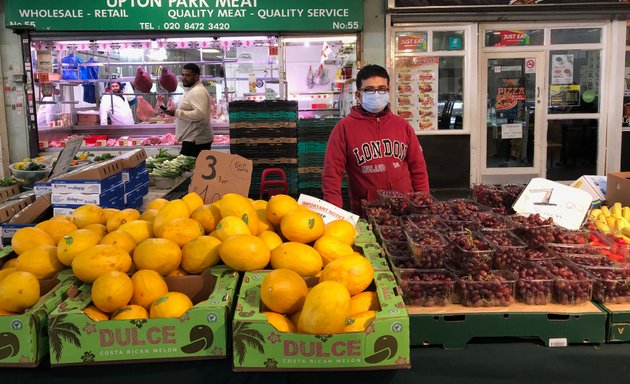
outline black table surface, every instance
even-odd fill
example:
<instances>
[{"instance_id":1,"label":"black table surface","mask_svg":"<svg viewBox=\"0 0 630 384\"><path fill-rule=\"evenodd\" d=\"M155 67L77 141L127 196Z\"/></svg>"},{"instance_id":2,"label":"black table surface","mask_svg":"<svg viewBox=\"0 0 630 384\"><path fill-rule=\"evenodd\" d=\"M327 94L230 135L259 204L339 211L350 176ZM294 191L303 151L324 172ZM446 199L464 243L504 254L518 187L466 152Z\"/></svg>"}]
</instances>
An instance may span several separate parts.
<instances>
[{"instance_id":1,"label":"black table surface","mask_svg":"<svg viewBox=\"0 0 630 384\"><path fill-rule=\"evenodd\" d=\"M451 383L608 383L621 384L630 382L630 344L614 344L582 345L557 348L549 348L531 340L504 339L476 340L462 349L448 350L438 347L411 348L412 368L407 370L374 371L264 372L232 372L231 359L213 360L60 367L52 368L46 363L36 368L0 368L0 383L70 383L82 381L88 383L134 383L170 384L217 383L298 383L303 384L318 383Z\"/></svg>"}]
</instances>

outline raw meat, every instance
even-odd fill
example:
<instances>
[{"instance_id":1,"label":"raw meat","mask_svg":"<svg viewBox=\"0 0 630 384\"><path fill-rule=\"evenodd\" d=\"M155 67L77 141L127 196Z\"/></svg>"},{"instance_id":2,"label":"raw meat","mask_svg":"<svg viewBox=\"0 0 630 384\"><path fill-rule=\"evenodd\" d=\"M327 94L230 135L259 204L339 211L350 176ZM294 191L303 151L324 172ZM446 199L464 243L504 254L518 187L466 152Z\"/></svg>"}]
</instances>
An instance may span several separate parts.
<instances>
[{"instance_id":1,"label":"raw meat","mask_svg":"<svg viewBox=\"0 0 630 384\"><path fill-rule=\"evenodd\" d=\"M163 113L163 110L159 107L162 106L166 107L164 103L164 97L162 94L158 94L157 96L155 105L154 110L155 115L159 115Z\"/></svg>"},{"instance_id":2,"label":"raw meat","mask_svg":"<svg viewBox=\"0 0 630 384\"><path fill-rule=\"evenodd\" d=\"M153 116L153 108L150 103L141 96L137 96L138 103L136 109L136 115L139 120L145 122L150 120Z\"/></svg>"},{"instance_id":3,"label":"raw meat","mask_svg":"<svg viewBox=\"0 0 630 384\"><path fill-rule=\"evenodd\" d=\"M158 80L158 84L163 88L169 92L175 92L177 88L178 83L177 78L174 72L170 70L166 67L161 67L161 74Z\"/></svg>"},{"instance_id":4,"label":"raw meat","mask_svg":"<svg viewBox=\"0 0 630 384\"><path fill-rule=\"evenodd\" d=\"M150 74L143 69L142 67L138 67L136 73L133 83L134 87L144 93L149 93L152 87L152 80Z\"/></svg>"}]
</instances>

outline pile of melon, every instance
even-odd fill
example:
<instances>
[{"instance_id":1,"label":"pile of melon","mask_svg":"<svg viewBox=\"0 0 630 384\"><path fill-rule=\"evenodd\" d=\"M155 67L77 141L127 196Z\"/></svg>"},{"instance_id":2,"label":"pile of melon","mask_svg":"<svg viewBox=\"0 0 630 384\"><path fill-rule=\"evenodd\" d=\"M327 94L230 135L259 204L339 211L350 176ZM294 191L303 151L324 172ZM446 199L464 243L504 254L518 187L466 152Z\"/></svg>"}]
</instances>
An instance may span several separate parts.
<instances>
[{"instance_id":1,"label":"pile of melon","mask_svg":"<svg viewBox=\"0 0 630 384\"><path fill-rule=\"evenodd\" d=\"M325 225L318 214L300 205L289 195L276 195L268 201L252 200L236 194L228 194L211 204L205 204L198 194L190 193L180 199L169 201L162 199L153 200L142 213L134 209L120 210L89 205L77 208L71 216L59 215L36 225L18 230L11 241L17 255L15 272L29 273L36 279L49 278L69 266L77 278L91 285L92 304L83 311L95 320L179 317L194 305L186 295L176 292L169 292L163 277L197 274L221 262L238 271L251 271L270 267L276 270L266 277L261 295L264 309L272 324L280 330L313 333L330 333L357 330L373 318L378 305L374 292L362 293L372 282L373 270L370 262L351 248L356 231L350 223L339 220ZM7 308L22 310L28 302L11 297L11 291L4 295L0 279L0 309L4 309L3 301L16 304ZM286 300L280 292L288 286L295 303L289 308L275 305ZM317 277L321 283L312 288L306 288L305 278ZM16 280L33 281L24 275Z\"/></svg>"}]
</instances>

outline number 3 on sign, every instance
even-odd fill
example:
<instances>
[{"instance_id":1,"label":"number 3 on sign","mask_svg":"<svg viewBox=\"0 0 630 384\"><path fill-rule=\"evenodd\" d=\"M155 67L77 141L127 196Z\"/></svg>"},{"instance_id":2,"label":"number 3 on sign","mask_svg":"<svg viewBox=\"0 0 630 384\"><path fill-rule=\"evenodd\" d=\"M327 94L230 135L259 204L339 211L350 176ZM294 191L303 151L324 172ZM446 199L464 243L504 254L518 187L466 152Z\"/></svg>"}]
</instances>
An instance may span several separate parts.
<instances>
[{"instance_id":1,"label":"number 3 on sign","mask_svg":"<svg viewBox=\"0 0 630 384\"><path fill-rule=\"evenodd\" d=\"M213 180L216 176L216 171L215 166L217 162L217 158L213 155L209 155L205 158L208 162L208 167L210 172L208 175L204 174L201 175L202 178L206 180Z\"/></svg>"}]
</instances>

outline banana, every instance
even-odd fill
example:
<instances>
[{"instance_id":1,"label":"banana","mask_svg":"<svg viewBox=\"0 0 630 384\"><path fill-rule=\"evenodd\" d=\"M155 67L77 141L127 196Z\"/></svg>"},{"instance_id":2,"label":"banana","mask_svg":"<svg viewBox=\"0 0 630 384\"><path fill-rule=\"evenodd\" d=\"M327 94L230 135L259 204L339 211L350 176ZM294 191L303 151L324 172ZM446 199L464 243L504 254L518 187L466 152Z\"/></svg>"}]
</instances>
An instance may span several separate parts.
<instances>
[{"instance_id":1,"label":"banana","mask_svg":"<svg viewBox=\"0 0 630 384\"><path fill-rule=\"evenodd\" d=\"M620 230L629 225L630 225L630 224L627 220L622 217L623 218L618 218L616 222L616 229L619 230Z\"/></svg>"},{"instance_id":2,"label":"banana","mask_svg":"<svg viewBox=\"0 0 630 384\"><path fill-rule=\"evenodd\" d=\"M595 219L602 213L601 209L595 208L597 209L592 209L590 212L589 217Z\"/></svg>"},{"instance_id":3,"label":"banana","mask_svg":"<svg viewBox=\"0 0 630 384\"><path fill-rule=\"evenodd\" d=\"M615 228L616 226L617 219L611 216L607 217L606 216L606 221L607 225L611 228Z\"/></svg>"},{"instance_id":4,"label":"banana","mask_svg":"<svg viewBox=\"0 0 630 384\"><path fill-rule=\"evenodd\" d=\"M603 206L603 204L600 208L602 212L602 213L605 217L609 217L611 214L607 206Z\"/></svg>"},{"instance_id":5,"label":"banana","mask_svg":"<svg viewBox=\"0 0 630 384\"><path fill-rule=\"evenodd\" d=\"M627 226L621 229L621 233L626 236L630 237L630 226Z\"/></svg>"},{"instance_id":6,"label":"banana","mask_svg":"<svg viewBox=\"0 0 630 384\"><path fill-rule=\"evenodd\" d=\"M599 221L595 223L595 225L599 231L600 231L606 234L610 233L610 228L608 224L601 222L599 222Z\"/></svg>"},{"instance_id":7,"label":"banana","mask_svg":"<svg viewBox=\"0 0 630 384\"><path fill-rule=\"evenodd\" d=\"M622 208L622 215L625 220L630 220L630 207L626 206Z\"/></svg>"},{"instance_id":8,"label":"banana","mask_svg":"<svg viewBox=\"0 0 630 384\"><path fill-rule=\"evenodd\" d=\"M611 208L610 211L611 215L615 215L618 217L622 217L622 206L620 202L615 202Z\"/></svg>"}]
</instances>

